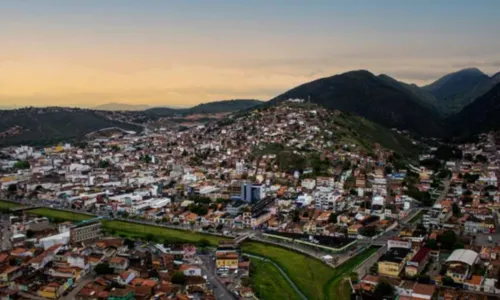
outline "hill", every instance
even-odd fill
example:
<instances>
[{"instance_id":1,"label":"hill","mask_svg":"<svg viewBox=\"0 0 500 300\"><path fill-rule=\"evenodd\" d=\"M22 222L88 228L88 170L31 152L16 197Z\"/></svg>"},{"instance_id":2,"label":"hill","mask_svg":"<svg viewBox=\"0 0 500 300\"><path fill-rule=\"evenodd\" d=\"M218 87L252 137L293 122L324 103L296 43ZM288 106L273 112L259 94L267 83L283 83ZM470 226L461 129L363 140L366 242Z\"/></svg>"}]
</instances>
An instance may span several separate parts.
<instances>
[{"instance_id":1,"label":"hill","mask_svg":"<svg viewBox=\"0 0 500 300\"><path fill-rule=\"evenodd\" d=\"M195 106L186 110L188 114L209 114L227 112L234 112L254 107L263 103L263 101L252 99L235 99L231 100L226 100L203 103Z\"/></svg>"},{"instance_id":2,"label":"hill","mask_svg":"<svg viewBox=\"0 0 500 300\"><path fill-rule=\"evenodd\" d=\"M158 107L152 108L145 110L145 113L150 115L167 117L174 116L184 116L196 114L208 114L225 113L234 112L251 108L263 103L262 101L251 99L233 99L231 100L226 100L216 101L199 104L195 106L190 108L180 109L169 108L163 107Z\"/></svg>"},{"instance_id":3,"label":"hill","mask_svg":"<svg viewBox=\"0 0 500 300\"><path fill-rule=\"evenodd\" d=\"M81 138L91 132L105 128L114 127L118 127L126 130L141 131L141 127L117 121L112 120L97 111L54 107L47 108L26 108L15 110L0 110L0 145L4 146L6 145L23 144L38 145L54 143L62 141Z\"/></svg>"},{"instance_id":4,"label":"hill","mask_svg":"<svg viewBox=\"0 0 500 300\"><path fill-rule=\"evenodd\" d=\"M467 137L480 133L500 129L500 82L488 92L464 108L459 114L452 116L449 120L450 127L453 128L453 132L454 136Z\"/></svg>"},{"instance_id":5,"label":"hill","mask_svg":"<svg viewBox=\"0 0 500 300\"><path fill-rule=\"evenodd\" d=\"M436 99L439 106L444 113L448 115L457 113L480 96L484 94L493 87L493 79L476 68L468 68L444 76L429 85L422 87L422 89L432 94Z\"/></svg>"},{"instance_id":6,"label":"hill","mask_svg":"<svg viewBox=\"0 0 500 300\"><path fill-rule=\"evenodd\" d=\"M499 83L500 83L500 72L499 72L495 74L491 77L491 79L493 84L495 85Z\"/></svg>"},{"instance_id":7,"label":"hill","mask_svg":"<svg viewBox=\"0 0 500 300\"><path fill-rule=\"evenodd\" d=\"M385 74L378 75L378 77L387 83L395 88L400 89L402 92L409 93L422 105L432 110L439 111L438 104L435 97L430 93L414 84L408 84L397 80Z\"/></svg>"},{"instance_id":8,"label":"hill","mask_svg":"<svg viewBox=\"0 0 500 300\"><path fill-rule=\"evenodd\" d=\"M255 145L258 149L255 155L273 154L280 155L284 164L291 162L297 151L302 152L305 157L310 153L320 152L346 147L358 149L367 153L372 153L377 143L383 147L405 155L410 155L418 151L418 147L413 144L411 140L403 135L361 117L349 113L328 109L313 103L294 103L285 101L274 105L265 106L253 111L230 116L208 127L207 131L212 135L215 130L218 137L223 131L237 133L234 137L228 136L228 142L235 141L239 144L249 143Z\"/></svg>"},{"instance_id":9,"label":"hill","mask_svg":"<svg viewBox=\"0 0 500 300\"><path fill-rule=\"evenodd\" d=\"M437 113L431 109L421 104L419 100L412 93L401 87L395 87L393 83L388 83L386 79L378 77L367 71L353 71L342 74L315 80L292 89L276 97L269 102L270 104L277 103L293 98L311 99L310 101L331 109L336 109L346 112L350 112L389 128L394 127L426 136L443 136L444 128Z\"/></svg>"},{"instance_id":10,"label":"hill","mask_svg":"<svg viewBox=\"0 0 500 300\"><path fill-rule=\"evenodd\" d=\"M109 103L101 105L92 108L96 110L117 111L139 111L148 109L151 106L145 105L124 104L122 103Z\"/></svg>"}]
</instances>

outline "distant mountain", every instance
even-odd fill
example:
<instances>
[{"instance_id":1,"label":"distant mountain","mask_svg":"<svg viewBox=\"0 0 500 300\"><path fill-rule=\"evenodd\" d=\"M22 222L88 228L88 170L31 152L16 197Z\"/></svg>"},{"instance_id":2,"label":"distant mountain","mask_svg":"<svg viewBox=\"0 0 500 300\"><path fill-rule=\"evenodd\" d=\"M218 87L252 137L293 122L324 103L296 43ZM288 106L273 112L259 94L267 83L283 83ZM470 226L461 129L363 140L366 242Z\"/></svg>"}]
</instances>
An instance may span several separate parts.
<instances>
[{"instance_id":1,"label":"distant mountain","mask_svg":"<svg viewBox=\"0 0 500 300\"><path fill-rule=\"evenodd\" d=\"M177 109L162 107L158 107L147 109L145 112L150 115L168 117L177 115L182 116L196 114L212 114L219 113L234 112L251 108L263 103L263 101L251 99L233 99L231 100L225 100L203 103L190 108Z\"/></svg>"},{"instance_id":2,"label":"distant mountain","mask_svg":"<svg viewBox=\"0 0 500 300\"><path fill-rule=\"evenodd\" d=\"M444 113L450 115L458 112L477 98L490 90L494 86L493 79L476 68L468 68L444 76L429 85L422 87L422 89L427 91L435 97L439 106Z\"/></svg>"},{"instance_id":3,"label":"distant mountain","mask_svg":"<svg viewBox=\"0 0 500 300\"><path fill-rule=\"evenodd\" d=\"M48 108L26 108L14 110L0 110L0 145L28 144L33 145L38 145L55 143L62 141L81 138L91 132L105 128L114 127L118 127L126 130L141 131L141 127L108 119L105 115L95 111L89 110L50 107Z\"/></svg>"},{"instance_id":4,"label":"distant mountain","mask_svg":"<svg viewBox=\"0 0 500 300\"><path fill-rule=\"evenodd\" d=\"M497 73L491 77L492 83L495 85L499 83L500 83L500 72Z\"/></svg>"},{"instance_id":5,"label":"distant mountain","mask_svg":"<svg viewBox=\"0 0 500 300\"><path fill-rule=\"evenodd\" d=\"M270 104L277 103L293 98L311 99L310 101L331 109L335 109L356 114L387 127L395 127L401 129L405 129L424 136L442 136L444 132L444 127L437 113L428 107L421 104L422 100L417 98L414 93L400 86L396 86L385 77L380 78L365 70L353 71L342 74L315 80L292 89L270 100Z\"/></svg>"},{"instance_id":6,"label":"distant mountain","mask_svg":"<svg viewBox=\"0 0 500 300\"><path fill-rule=\"evenodd\" d=\"M109 103L101 105L92 108L96 110L119 111L139 111L148 109L151 106L145 105L124 104L122 103Z\"/></svg>"},{"instance_id":7,"label":"distant mountain","mask_svg":"<svg viewBox=\"0 0 500 300\"><path fill-rule=\"evenodd\" d=\"M491 90L468 105L457 115L450 117L449 122L450 126L453 130L453 136L469 136L493 130L500 130L500 83L491 88Z\"/></svg>"},{"instance_id":8,"label":"distant mountain","mask_svg":"<svg viewBox=\"0 0 500 300\"><path fill-rule=\"evenodd\" d=\"M388 84L394 87L403 91L404 92L408 92L412 94L414 98L422 105L433 110L438 110L438 104L435 97L429 92L421 88L414 84L408 84L397 80L385 74L382 74L377 77L383 80Z\"/></svg>"}]
</instances>

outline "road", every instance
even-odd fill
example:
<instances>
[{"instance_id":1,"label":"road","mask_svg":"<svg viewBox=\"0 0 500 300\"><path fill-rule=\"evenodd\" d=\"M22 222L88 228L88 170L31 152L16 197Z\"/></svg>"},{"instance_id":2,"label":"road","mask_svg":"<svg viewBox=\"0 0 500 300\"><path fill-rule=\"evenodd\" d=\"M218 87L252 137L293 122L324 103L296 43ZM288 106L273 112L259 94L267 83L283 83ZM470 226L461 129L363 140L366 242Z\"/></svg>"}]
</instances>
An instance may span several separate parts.
<instances>
[{"instance_id":1,"label":"road","mask_svg":"<svg viewBox=\"0 0 500 300\"><path fill-rule=\"evenodd\" d=\"M59 299L64 300L71 300L76 299L76 296L80 290L84 288L87 284L93 281L94 279L92 276L88 275L87 275L78 282L77 285L65 296L63 296Z\"/></svg>"},{"instance_id":2,"label":"road","mask_svg":"<svg viewBox=\"0 0 500 300\"><path fill-rule=\"evenodd\" d=\"M209 255L198 255L202 262L200 267L207 277L207 280L213 289L215 295L217 300L235 300L235 298L229 291L216 275L215 263L214 262Z\"/></svg>"},{"instance_id":3,"label":"road","mask_svg":"<svg viewBox=\"0 0 500 300\"><path fill-rule=\"evenodd\" d=\"M11 248L11 244L10 239L11 236L10 225L9 215L3 214L2 214L0 218L0 250L6 250Z\"/></svg>"}]
</instances>

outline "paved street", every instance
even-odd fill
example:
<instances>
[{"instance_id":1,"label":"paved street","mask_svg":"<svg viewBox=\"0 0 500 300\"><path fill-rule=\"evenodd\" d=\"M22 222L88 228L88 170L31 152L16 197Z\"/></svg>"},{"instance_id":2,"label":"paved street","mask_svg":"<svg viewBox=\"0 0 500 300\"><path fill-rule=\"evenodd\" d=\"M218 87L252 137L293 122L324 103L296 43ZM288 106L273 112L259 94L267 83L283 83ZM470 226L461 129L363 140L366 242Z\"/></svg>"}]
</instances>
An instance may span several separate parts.
<instances>
[{"instance_id":1,"label":"paved street","mask_svg":"<svg viewBox=\"0 0 500 300\"><path fill-rule=\"evenodd\" d=\"M71 300L76 299L76 296L81 289L85 287L88 283L92 282L94 279L92 276L88 275L87 276L81 279L77 284L67 295L60 298L60 299L65 300Z\"/></svg>"},{"instance_id":2,"label":"paved street","mask_svg":"<svg viewBox=\"0 0 500 300\"><path fill-rule=\"evenodd\" d=\"M201 259L202 263L200 267L207 276L207 280L211 286L213 290L217 300L234 300L235 298L227 289L223 283L219 279L216 275L215 262L213 261L211 256L207 255L199 255L198 257Z\"/></svg>"},{"instance_id":3,"label":"paved street","mask_svg":"<svg viewBox=\"0 0 500 300\"><path fill-rule=\"evenodd\" d=\"M9 217L10 216L6 214L2 214L0 220L0 249L3 250L10 249L11 247L10 237L11 235Z\"/></svg>"}]
</instances>

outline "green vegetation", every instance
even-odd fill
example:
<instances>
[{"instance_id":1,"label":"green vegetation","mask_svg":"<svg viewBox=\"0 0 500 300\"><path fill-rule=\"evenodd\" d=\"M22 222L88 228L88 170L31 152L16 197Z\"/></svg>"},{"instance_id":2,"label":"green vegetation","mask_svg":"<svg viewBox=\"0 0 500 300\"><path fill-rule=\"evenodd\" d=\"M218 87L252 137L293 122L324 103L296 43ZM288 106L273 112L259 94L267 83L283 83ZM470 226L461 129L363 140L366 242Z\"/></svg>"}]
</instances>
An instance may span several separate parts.
<instances>
[{"instance_id":1,"label":"green vegetation","mask_svg":"<svg viewBox=\"0 0 500 300\"><path fill-rule=\"evenodd\" d=\"M212 245L217 245L219 241L224 240L224 238L216 236L199 233L160 227L150 225L146 225L122 221L108 220L104 220L102 223L105 230L117 232L117 234L129 236L143 236L147 234L153 235L154 239L159 241L162 240L166 240L173 243L178 242L188 242L197 243L202 240L207 241Z\"/></svg>"},{"instance_id":2,"label":"green vegetation","mask_svg":"<svg viewBox=\"0 0 500 300\"><path fill-rule=\"evenodd\" d=\"M42 216L53 219L53 220L58 221L63 221L67 220L76 221L81 221L93 218L93 217L88 215L69 212L45 208L36 208L38 209L29 210L28 213Z\"/></svg>"},{"instance_id":3,"label":"green vegetation","mask_svg":"<svg viewBox=\"0 0 500 300\"><path fill-rule=\"evenodd\" d=\"M14 168L19 169L29 169L30 167L30 163L27 161L18 161L14 164Z\"/></svg>"},{"instance_id":4,"label":"green vegetation","mask_svg":"<svg viewBox=\"0 0 500 300\"><path fill-rule=\"evenodd\" d=\"M345 280L349 277L351 272L359 265L378 250L377 248L370 248L351 258L346 262L341 265L334 270L334 273L328 282L324 287L324 299L350 299L347 291L345 291ZM340 290L343 294L338 294ZM349 288L349 294L350 292L350 286Z\"/></svg>"},{"instance_id":5,"label":"green vegetation","mask_svg":"<svg viewBox=\"0 0 500 300\"><path fill-rule=\"evenodd\" d=\"M318 260L280 247L254 242L245 242L242 246L242 250L246 253L266 257L272 260L283 269L302 292L310 299L323 299L325 295L323 293L323 286L327 284L328 280L335 271Z\"/></svg>"},{"instance_id":6,"label":"green vegetation","mask_svg":"<svg viewBox=\"0 0 500 300\"><path fill-rule=\"evenodd\" d=\"M252 289L258 298L263 299L289 299L293 300L297 299L301 299L275 266L268 262L257 259L251 259L251 267L250 280Z\"/></svg>"}]
</instances>

